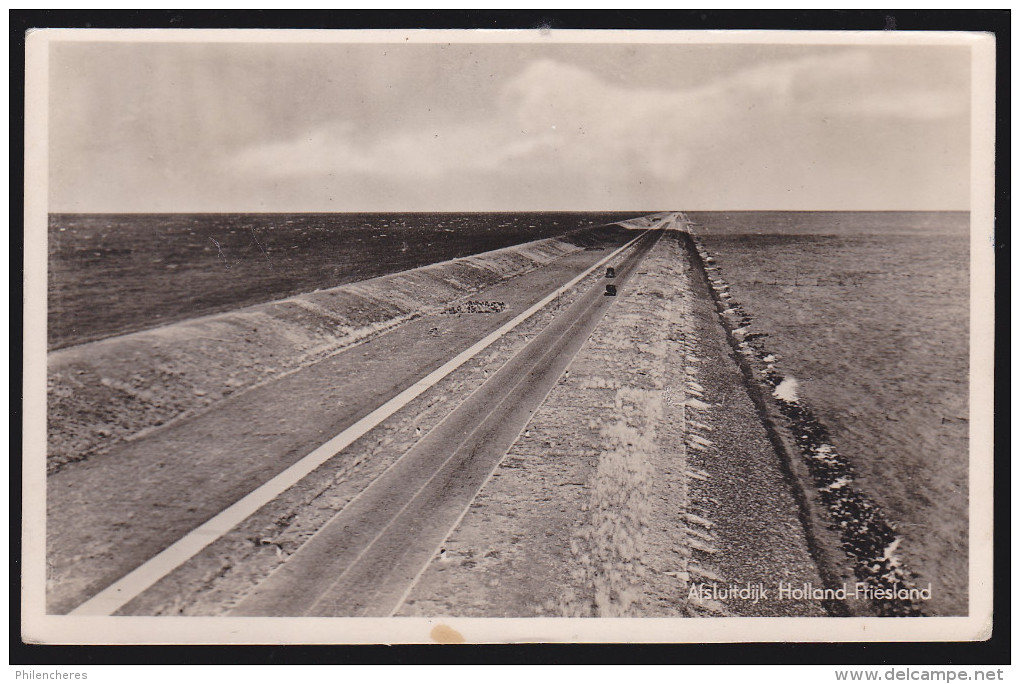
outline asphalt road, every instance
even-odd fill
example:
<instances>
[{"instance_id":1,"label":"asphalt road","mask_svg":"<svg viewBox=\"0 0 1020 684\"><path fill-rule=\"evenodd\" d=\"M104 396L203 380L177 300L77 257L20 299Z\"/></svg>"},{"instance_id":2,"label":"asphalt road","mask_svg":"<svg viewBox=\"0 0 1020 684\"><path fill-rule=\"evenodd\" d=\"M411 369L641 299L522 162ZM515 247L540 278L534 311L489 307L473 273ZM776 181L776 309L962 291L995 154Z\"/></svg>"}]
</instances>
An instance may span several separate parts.
<instances>
[{"instance_id":1,"label":"asphalt road","mask_svg":"<svg viewBox=\"0 0 1020 684\"><path fill-rule=\"evenodd\" d=\"M591 289L562 312L533 340L349 504L236 607L232 614L254 616L387 616L394 612L505 454L614 301L601 287ZM615 264L617 277L609 283L625 289L629 275L662 234L661 229L649 232Z\"/></svg>"}]
</instances>

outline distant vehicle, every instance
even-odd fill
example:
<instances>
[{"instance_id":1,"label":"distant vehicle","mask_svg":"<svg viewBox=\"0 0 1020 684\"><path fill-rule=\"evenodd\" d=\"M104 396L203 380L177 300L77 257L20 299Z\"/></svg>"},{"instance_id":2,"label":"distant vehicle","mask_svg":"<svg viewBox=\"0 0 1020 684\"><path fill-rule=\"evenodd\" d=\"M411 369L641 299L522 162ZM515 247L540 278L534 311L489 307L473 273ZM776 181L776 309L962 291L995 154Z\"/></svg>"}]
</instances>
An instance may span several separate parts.
<instances>
[{"instance_id":1,"label":"distant vehicle","mask_svg":"<svg viewBox=\"0 0 1020 684\"><path fill-rule=\"evenodd\" d=\"M617 296L617 289L615 285L611 284L607 284L606 287L605 296Z\"/></svg>"},{"instance_id":2,"label":"distant vehicle","mask_svg":"<svg viewBox=\"0 0 1020 684\"><path fill-rule=\"evenodd\" d=\"M613 267L607 267L606 273L605 276L607 278L614 278L616 277L615 268Z\"/></svg>"}]
</instances>

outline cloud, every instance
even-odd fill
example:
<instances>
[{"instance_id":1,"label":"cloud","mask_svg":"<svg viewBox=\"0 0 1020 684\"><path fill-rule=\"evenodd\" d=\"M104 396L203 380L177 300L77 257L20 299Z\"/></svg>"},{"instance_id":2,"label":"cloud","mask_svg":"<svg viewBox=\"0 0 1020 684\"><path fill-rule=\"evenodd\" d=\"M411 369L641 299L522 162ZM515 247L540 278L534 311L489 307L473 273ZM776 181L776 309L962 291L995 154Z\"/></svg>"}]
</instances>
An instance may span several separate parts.
<instances>
[{"instance_id":1,"label":"cloud","mask_svg":"<svg viewBox=\"0 0 1020 684\"><path fill-rule=\"evenodd\" d=\"M916 88L897 93L893 98L887 95L867 94L858 99L844 104L841 109L841 113L849 115L869 116L907 121L935 121L964 116L968 113L969 103L961 94L930 88Z\"/></svg>"},{"instance_id":2,"label":"cloud","mask_svg":"<svg viewBox=\"0 0 1020 684\"><path fill-rule=\"evenodd\" d=\"M789 174L789 187L797 187L805 173L817 175L828 168L845 177L853 165L881 166L883 159L860 160L862 139L874 156L891 147L876 131L906 132L917 122L944 121L967 113L966 95L923 82L909 87L890 81L868 51L850 50L792 60L765 62L688 89L639 89L612 84L573 64L547 59L534 60L503 86L497 102L483 109L489 114L450 124L405 124L366 135L348 120L323 124L293 138L250 146L226 161L226 171L264 179L339 178L374 179L381 184L426 183L442 192L443 185L466 179L512 192L527 180L529 191L563 197L564 209L586 206L616 191L621 198L641 184L640 197L671 199L683 196L682 186L696 179L701 167L724 168L719 159L731 156L732 182L774 184L777 172ZM876 183L886 182L880 172L871 171ZM767 163L781 155L787 164Z\"/></svg>"}]
</instances>

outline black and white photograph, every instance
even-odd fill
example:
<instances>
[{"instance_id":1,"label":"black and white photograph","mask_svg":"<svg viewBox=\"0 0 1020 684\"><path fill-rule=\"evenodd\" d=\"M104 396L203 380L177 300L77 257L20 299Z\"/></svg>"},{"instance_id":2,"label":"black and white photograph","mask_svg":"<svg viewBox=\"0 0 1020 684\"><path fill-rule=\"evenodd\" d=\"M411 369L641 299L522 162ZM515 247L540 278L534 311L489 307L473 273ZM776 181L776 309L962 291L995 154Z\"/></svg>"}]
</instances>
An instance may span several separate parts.
<instances>
[{"instance_id":1,"label":"black and white photograph","mask_svg":"<svg viewBox=\"0 0 1020 684\"><path fill-rule=\"evenodd\" d=\"M991 631L994 36L963 32L468 30L44 30L27 39L22 630L28 641L71 644L902 641L982 640Z\"/></svg>"}]
</instances>

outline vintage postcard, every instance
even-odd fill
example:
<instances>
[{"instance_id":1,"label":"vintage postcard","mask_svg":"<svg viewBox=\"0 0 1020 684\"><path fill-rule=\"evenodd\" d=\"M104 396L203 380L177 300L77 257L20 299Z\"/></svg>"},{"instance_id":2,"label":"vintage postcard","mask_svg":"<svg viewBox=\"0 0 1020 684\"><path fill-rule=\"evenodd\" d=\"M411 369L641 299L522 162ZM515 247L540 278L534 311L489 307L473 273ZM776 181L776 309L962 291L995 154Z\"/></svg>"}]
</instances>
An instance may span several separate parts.
<instances>
[{"instance_id":1,"label":"vintage postcard","mask_svg":"<svg viewBox=\"0 0 1020 684\"><path fill-rule=\"evenodd\" d=\"M27 37L26 130L23 640L51 644L292 644L574 642L977 641L991 634L994 37L977 33L506 30L73 30L36 30Z\"/></svg>"}]
</instances>

